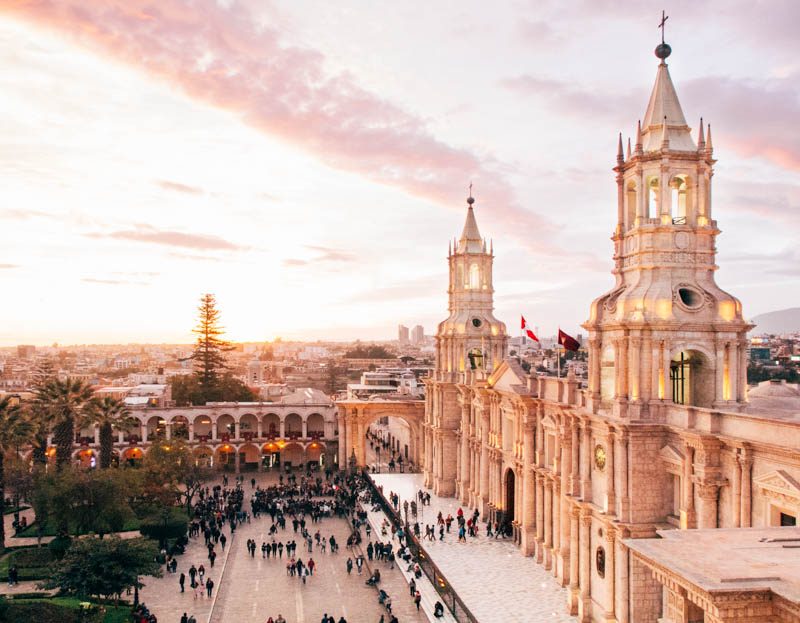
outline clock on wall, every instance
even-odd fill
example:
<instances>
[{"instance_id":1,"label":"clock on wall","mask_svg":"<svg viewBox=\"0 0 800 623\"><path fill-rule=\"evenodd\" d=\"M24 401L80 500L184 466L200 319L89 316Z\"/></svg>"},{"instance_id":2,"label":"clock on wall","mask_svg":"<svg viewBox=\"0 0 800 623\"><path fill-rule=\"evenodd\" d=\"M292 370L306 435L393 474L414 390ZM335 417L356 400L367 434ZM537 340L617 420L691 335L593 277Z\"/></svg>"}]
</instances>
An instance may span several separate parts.
<instances>
[{"instance_id":1,"label":"clock on wall","mask_svg":"<svg viewBox=\"0 0 800 623\"><path fill-rule=\"evenodd\" d=\"M603 470L606 464L606 453L605 449L602 445L598 444L594 450L594 458L597 469Z\"/></svg>"},{"instance_id":2,"label":"clock on wall","mask_svg":"<svg viewBox=\"0 0 800 623\"><path fill-rule=\"evenodd\" d=\"M482 324L482 323L481 319L477 318L473 318L472 321L472 323L475 328L479 328Z\"/></svg>"}]
</instances>

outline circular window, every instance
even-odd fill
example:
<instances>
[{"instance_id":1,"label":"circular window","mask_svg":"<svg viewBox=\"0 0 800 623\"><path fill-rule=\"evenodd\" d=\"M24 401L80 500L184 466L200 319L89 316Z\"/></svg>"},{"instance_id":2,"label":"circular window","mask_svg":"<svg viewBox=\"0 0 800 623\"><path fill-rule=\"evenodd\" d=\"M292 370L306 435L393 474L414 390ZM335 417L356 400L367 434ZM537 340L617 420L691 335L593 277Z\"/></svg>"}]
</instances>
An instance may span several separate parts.
<instances>
[{"instance_id":1,"label":"circular window","mask_svg":"<svg viewBox=\"0 0 800 623\"><path fill-rule=\"evenodd\" d=\"M689 308L695 309L699 307L703 304L703 296L696 290L692 288L684 286L680 286L677 291L680 302L685 306Z\"/></svg>"},{"instance_id":2,"label":"circular window","mask_svg":"<svg viewBox=\"0 0 800 623\"><path fill-rule=\"evenodd\" d=\"M477 328L481 327L482 323L482 321L478 318L473 318L472 321L473 326L476 328Z\"/></svg>"}]
</instances>

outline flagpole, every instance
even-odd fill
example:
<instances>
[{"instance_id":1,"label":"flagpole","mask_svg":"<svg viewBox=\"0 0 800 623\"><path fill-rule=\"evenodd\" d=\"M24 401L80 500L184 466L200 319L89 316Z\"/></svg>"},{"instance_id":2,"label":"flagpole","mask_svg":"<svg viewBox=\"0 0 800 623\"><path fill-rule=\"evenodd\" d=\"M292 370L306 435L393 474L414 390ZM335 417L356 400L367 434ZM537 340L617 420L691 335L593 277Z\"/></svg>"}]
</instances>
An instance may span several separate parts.
<instances>
[{"instance_id":1,"label":"flagpole","mask_svg":"<svg viewBox=\"0 0 800 623\"><path fill-rule=\"evenodd\" d=\"M561 379L560 378L560 353L558 347L559 346L557 343L556 347L557 365L557 370L558 370L557 374L557 378Z\"/></svg>"}]
</instances>

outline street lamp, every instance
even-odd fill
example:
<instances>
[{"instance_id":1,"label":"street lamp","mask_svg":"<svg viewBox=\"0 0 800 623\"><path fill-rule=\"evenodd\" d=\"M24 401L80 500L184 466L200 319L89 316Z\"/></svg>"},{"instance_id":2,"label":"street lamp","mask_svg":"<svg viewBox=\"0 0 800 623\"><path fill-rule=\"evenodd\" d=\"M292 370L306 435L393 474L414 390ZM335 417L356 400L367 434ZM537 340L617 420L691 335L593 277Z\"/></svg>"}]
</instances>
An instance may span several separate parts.
<instances>
[{"instance_id":1,"label":"street lamp","mask_svg":"<svg viewBox=\"0 0 800 623\"><path fill-rule=\"evenodd\" d=\"M404 513L405 517L405 521L406 529L408 528L408 516L409 504L408 500L405 500L403 504Z\"/></svg>"},{"instance_id":2,"label":"street lamp","mask_svg":"<svg viewBox=\"0 0 800 623\"><path fill-rule=\"evenodd\" d=\"M377 472L380 473L381 471L380 450L380 446L378 445L376 450L377 460Z\"/></svg>"}]
</instances>

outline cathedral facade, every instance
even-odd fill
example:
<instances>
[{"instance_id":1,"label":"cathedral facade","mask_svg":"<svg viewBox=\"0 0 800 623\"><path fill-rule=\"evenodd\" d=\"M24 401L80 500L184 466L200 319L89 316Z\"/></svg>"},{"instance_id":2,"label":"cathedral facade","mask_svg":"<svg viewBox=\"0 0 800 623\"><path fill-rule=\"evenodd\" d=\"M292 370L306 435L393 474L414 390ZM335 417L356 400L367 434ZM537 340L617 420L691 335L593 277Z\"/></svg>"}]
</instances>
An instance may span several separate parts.
<instances>
[{"instance_id":1,"label":"cathedral facade","mask_svg":"<svg viewBox=\"0 0 800 623\"><path fill-rule=\"evenodd\" d=\"M796 412L777 413L747 400L747 330L740 302L715 284L717 220L711 192L714 163L711 130L700 121L695 140L685 119L665 61L671 50L662 44L653 92L633 144L620 142L615 166L618 200L613 236L615 286L591 304L588 321L589 381L585 388L572 375L562 378L528 375L507 353L507 330L492 314L492 251L480 237L470 197L464 232L450 252L449 317L439 325L436 340L436 369L428 380L423 430L425 483L438 494L455 496L484 517L507 525L523 555L533 556L569 590L567 609L583 622L654 623L658 622L800 621L800 603L763 572L757 590L740 577L723 580L725 569L692 570L693 560L678 565L681 536L711 530L759 548L769 541L772 527L796 525L800 512L800 419ZM662 555L644 546L655 542L675 546ZM705 574L720 581L712 586L697 579ZM714 554L725 560L724 546Z\"/></svg>"}]
</instances>

